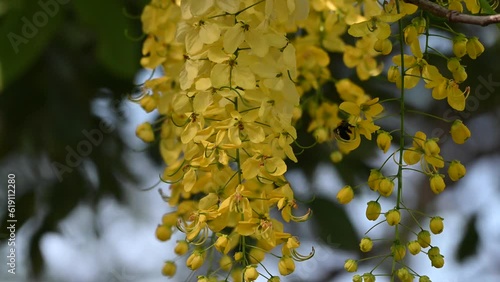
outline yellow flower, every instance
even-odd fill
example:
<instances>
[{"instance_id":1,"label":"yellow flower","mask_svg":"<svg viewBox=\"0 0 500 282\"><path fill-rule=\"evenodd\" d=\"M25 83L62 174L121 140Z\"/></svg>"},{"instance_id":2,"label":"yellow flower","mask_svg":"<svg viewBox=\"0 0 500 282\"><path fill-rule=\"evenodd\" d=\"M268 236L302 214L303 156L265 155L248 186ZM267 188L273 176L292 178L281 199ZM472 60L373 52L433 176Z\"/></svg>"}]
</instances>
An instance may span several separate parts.
<instances>
[{"instance_id":1,"label":"yellow flower","mask_svg":"<svg viewBox=\"0 0 500 282\"><path fill-rule=\"evenodd\" d=\"M471 134L470 130L465 126L461 120L455 120L452 125L451 128L450 132L452 136L453 141L458 144L463 144L469 137L470 139Z\"/></svg>"},{"instance_id":2,"label":"yellow flower","mask_svg":"<svg viewBox=\"0 0 500 282\"><path fill-rule=\"evenodd\" d=\"M170 239L172 234L172 231L170 227L168 226L162 225L158 225L156 229L156 237L161 241L166 241Z\"/></svg>"},{"instance_id":3,"label":"yellow flower","mask_svg":"<svg viewBox=\"0 0 500 282\"><path fill-rule=\"evenodd\" d=\"M405 257L406 253L406 248L404 245L397 243L396 243L391 246L391 252L393 256L395 261L399 261L403 259Z\"/></svg>"},{"instance_id":4,"label":"yellow flower","mask_svg":"<svg viewBox=\"0 0 500 282\"><path fill-rule=\"evenodd\" d=\"M144 95L140 100L140 104L143 109L148 113L154 110L157 106L157 104L155 98L151 95Z\"/></svg>"},{"instance_id":5,"label":"yellow flower","mask_svg":"<svg viewBox=\"0 0 500 282\"><path fill-rule=\"evenodd\" d=\"M385 178L384 177L382 173L379 170L373 169L370 172L370 174L368 180L368 185L370 189L374 191L378 191L380 183L381 180Z\"/></svg>"},{"instance_id":6,"label":"yellow flower","mask_svg":"<svg viewBox=\"0 0 500 282\"><path fill-rule=\"evenodd\" d=\"M243 274L246 282L249 281L254 281L258 278L259 274L256 268L256 266L252 265L250 265L246 267Z\"/></svg>"},{"instance_id":7,"label":"yellow flower","mask_svg":"<svg viewBox=\"0 0 500 282\"><path fill-rule=\"evenodd\" d=\"M446 186L442 175L438 174L433 174L430 178L430 186L432 191L436 194L443 192Z\"/></svg>"},{"instance_id":8,"label":"yellow flower","mask_svg":"<svg viewBox=\"0 0 500 282\"><path fill-rule=\"evenodd\" d=\"M417 40L418 34L416 27L412 24L408 24L403 30L405 43L409 45L410 44Z\"/></svg>"},{"instance_id":9,"label":"yellow flower","mask_svg":"<svg viewBox=\"0 0 500 282\"><path fill-rule=\"evenodd\" d=\"M374 50L381 53L383 55L387 55L391 53L392 49L392 42L388 39L378 39L374 44Z\"/></svg>"},{"instance_id":10,"label":"yellow flower","mask_svg":"<svg viewBox=\"0 0 500 282\"><path fill-rule=\"evenodd\" d=\"M453 53L454 53L456 57L460 58L464 56L467 52L467 48L466 47L468 39L463 34L459 34L461 35L458 35L453 38Z\"/></svg>"},{"instance_id":11,"label":"yellow flower","mask_svg":"<svg viewBox=\"0 0 500 282\"><path fill-rule=\"evenodd\" d=\"M394 182L388 178L385 178L384 176L384 178L380 180L379 184L378 191L381 195L385 197L389 197L392 193L394 188Z\"/></svg>"},{"instance_id":12,"label":"yellow flower","mask_svg":"<svg viewBox=\"0 0 500 282\"><path fill-rule=\"evenodd\" d=\"M432 218L429 224L430 229L433 234L440 234L443 230L444 229L443 218L437 216Z\"/></svg>"},{"instance_id":13,"label":"yellow flower","mask_svg":"<svg viewBox=\"0 0 500 282\"><path fill-rule=\"evenodd\" d=\"M362 277L363 277L363 281L366 282L375 282L376 280L375 276L373 274L369 273L364 273Z\"/></svg>"},{"instance_id":14,"label":"yellow flower","mask_svg":"<svg viewBox=\"0 0 500 282\"><path fill-rule=\"evenodd\" d=\"M388 149L390 148L392 137L388 132L384 131L380 131L377 136L377 146L385 153L387 153Z\"/></svg>"},{"instance_id":15,"label":"yellow flower","mask_svg":"<svg viewBox=\"0 0 500 282\"><path fill-rule=\"evenodd\" d=\"M466 174L466 170L465 166L458 161L454 160L455 161L452 161L448 169L448 174L450 178L452 181L456 181L462 178Z\"/></svg>"},{"instance_id":16,"label":"yellow flower","mask_svg":"<svg viewBox=\"0 0 500 282\"><path fill-rule=\"evenodd\" d=\"M203 265L205 257L205 253L200 251L194 251L188 258L186 262L187 267L191 269L191 270L195 270L199 268Z\"/></svg>"},{"instance_id":17,"label":"yellow flower","mask_svg":"<svg viewBox=\"0 0 500 282\"><path fill-rule=\"evenodd\" d=\"M295 269L295 265L294 261L291 257L287 256L283 256L279 261L278 266L279 271L281 275L285 276L291 274Z\"/></svg>"},{"instance_id":18,"label":"yellow flower","mask_svg":"<svg viewBox=\"0 0 500 282\"><path fill-rule=\"evenodd\" d=\"M390 226L393 226L399 224L401 217L399 210L393 209L385 213L385 215L387 222Z\"/></svg>"},{"instance_id":19,"label":"yellow flower","mask_svg":"<svg viewBox=\"0 0 500 282\"><path fill-rule=\"evenodd\" d=\"M166 261L162 269L162 275L169 277L173 277L175 275L176 271L176 267L175 263L171 261Z\"/></svg>"},{"instance_id":20,"label":"yellow flower","mask_svg":"<svg viewBox=\"0 0 500 282\"><path fill-rule=\"evenodd\" d=\"M354 196L354 192L351 186L347 185L346 184L337 194L337 198L338 202L342 204L346 204L350 202L353 198Z\"/></svg>"},{"instance_id":21,"label":"yellow flower","mask_svg":"<svg viewBox=\"0 0 500 282\"><path fill-rule=\"evenodd\" d=\"M425 276L421 276L419 279L419 282L431 282L431 281L429 277L424 275Z\"/></svg>"},{"instance_id":22,"label":"yellow flower","mask_svg":"<svg viewBox=\"0 0 500 282\"><path fill-rule=\"evenodd\" d=\"M229 271L232 267L232 261L231 257L227 255L223 255L219 261L220 268L226 271Z\"/></svg>"},{"instance_id":23,"label":"yellow flower","mask_svg":"<svg viewBox=\"0 0 500 282\"><path fill-rule=\"evenodd\" d=\"M359 245L361 251L363 252L367 252L371 251L371 250L373 246L373 241L368 237L363 237Z\"/></svg>"},{"instance_id":24,"label":"yellow flower","mask_svg":"<svg viewBox=\"0 0 500 282\"><path fill-rule=\"evenodd\" d=\"M184 240L180 241L178 241L176 247L175 245L174 252L178 255L183 255L187 252L189 248L188 243Z\"/></svg>"},{"instance_id":25,"label":"yellow flower","mask_svg":"<svg viewBox=\"0 0 500 282\"><path fill-rule=\"evenodd\" d=\"M430 232L426 230L421 230L417 235L417 240L421 247L423 248L427 248L431 243L431 237Z\"/></svg>"},{"instance_id":26,"label":"yellow flower","mask_svg":"<svg viewBox=\"0 0 500 282\"><path fill-rule=\"evenodd\" d=\"M344 265L344 269L349 272L353 272L357 271L358 266L357 261L352 259L347 259L349 260L346 260Z\"/></svg>"},{"instance_id":27,"label":"yellow flower","mask_svg":"<svg viewBox=\"0 0 500 282\"><path fill-rule=\"evenodd\" d=\"M153 142L155 139L153 129L150 123L146 122L141 124L136 128L136 136L140 138L142 141L147 142Z\"/></svg>"},{"instance_id":28,"label":"yellow flower","mask_svg":"<svg viewBox=\"0 0 500 282\"><path fill-rule=\"evenodd\" d=\"M471 37L467 42L466 47L467 53L471 59L475 59L484 52L485 48L484 47L477 37ZM466 3L469 2L471 1L466 1Z\"/></svg>"},{"instance_id":29,"label":"yellow flower","mask_svg":"<svg viewBox=\"0 0 500 282\"><path fill-rule=\"evenodd\" d=\"M374 221L374 220L378 219L379 216L381 212L381 206L378 202L374 201L371 201L367 203L366 214L367 219L370 220Z\"/></svg>"},{"instance_id":30,"label":"yellow flower","mask_svg":"<svg viewBox=\"0 0 500 282\"><path fill-rule=\"evenodd\" d=\"M421 249L421 246L417 240L412 241L408 242L407 246L409 251L412 255L416 255L416 254L420 253Z\"/></svg>"}]
</instances>

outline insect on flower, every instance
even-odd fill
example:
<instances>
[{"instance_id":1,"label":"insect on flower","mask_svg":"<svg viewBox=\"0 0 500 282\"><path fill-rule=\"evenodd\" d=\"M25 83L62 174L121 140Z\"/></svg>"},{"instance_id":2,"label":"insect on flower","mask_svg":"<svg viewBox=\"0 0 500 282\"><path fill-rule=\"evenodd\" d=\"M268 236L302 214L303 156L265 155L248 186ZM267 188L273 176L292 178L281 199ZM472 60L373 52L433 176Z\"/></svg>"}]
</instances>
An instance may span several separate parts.
<instances>
[{"instance_id":1,"label":"insect on flower","mask_svg":"<svg viewBox=\"0 0 500 282\"><path fill-rule=\"evenodd\" d=\"M342 141L350 141L354 139L354 131L353 133L354 126L350 124L347 120L342 120L334 130L333 129L336 138L341 140Z\"/></svg>"}]
</instances>

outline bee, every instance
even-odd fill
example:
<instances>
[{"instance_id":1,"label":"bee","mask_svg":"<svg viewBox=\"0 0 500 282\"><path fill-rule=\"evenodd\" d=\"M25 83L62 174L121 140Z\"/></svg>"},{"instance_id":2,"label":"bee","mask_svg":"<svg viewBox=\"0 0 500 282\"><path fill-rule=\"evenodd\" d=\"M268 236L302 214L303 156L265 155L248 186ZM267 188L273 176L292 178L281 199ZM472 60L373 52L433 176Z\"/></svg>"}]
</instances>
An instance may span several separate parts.
<instances>
[{"instance_id":1,"label":"bee","mask_svg":"<svg viewBox=\"0 0 500 282\"><path fill-rule=\"evenodd\" d=\"M354 126L350 124L347 120L342 120L334 130L334 134L336 138L341 140L342 141L349 141L353 140L354 136L353 134Z\"/></svg>"}]
</instances>

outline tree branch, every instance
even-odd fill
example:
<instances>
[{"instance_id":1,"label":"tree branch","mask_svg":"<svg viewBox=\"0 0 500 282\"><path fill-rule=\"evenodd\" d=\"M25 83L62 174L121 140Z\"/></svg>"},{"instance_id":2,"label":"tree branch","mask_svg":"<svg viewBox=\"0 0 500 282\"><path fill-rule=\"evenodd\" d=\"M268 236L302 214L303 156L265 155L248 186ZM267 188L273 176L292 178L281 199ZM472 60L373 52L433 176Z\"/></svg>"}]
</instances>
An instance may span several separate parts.
<instances>
[{"instance_id":1,"label":"tree branch","mask_svg":"<svg viewBox=\"0 0 500 282\"><path fill-rule=\"evenodd\" d=\"M410 3L415 5L426 11L427 11L436 16L446 18L451 22L463 23L475 25L486 26L490 24L496 23L500 23L500 14L490 15L483 15L485 16L477 15L471 15L457 12L457 11L450 10L428 0L403 0L407 3Z\"/></svg>"}]
</instances>

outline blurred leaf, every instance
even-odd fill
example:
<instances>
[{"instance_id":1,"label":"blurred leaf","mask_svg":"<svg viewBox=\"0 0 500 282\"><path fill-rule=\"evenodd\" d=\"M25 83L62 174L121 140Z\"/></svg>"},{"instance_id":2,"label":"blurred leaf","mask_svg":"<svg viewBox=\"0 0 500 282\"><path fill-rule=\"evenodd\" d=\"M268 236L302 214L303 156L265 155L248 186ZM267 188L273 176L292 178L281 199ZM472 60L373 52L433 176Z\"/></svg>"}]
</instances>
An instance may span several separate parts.
<instances>
[{"instance_id":1,"label":"blurred leaf","mask_svg":"<svg viewBox=\"0 0 500 282\"><path fill-rule=\"evenodd\" d=\"M461 241L456 255L459 262L463 262L466 258L476 254L479 240L479 236L476 228L477 216L475 213L468 221L466 226L466 230L464 236Z\"/></svg>"},{"instance_id":2,"label":"blurred leaf","mask_svg":"<svg viewBox=\"0 0 500 282\"><path fill-rule=\"evenodd\" d=\"M333 248L337 248L345 250L358 250L359 239L348 216L343 208L336 203L324 198L317 198L311 203L311 208L313 211L313 219L318 224L314 225L318 228L319 235L327 244Z\"/></svg>"},{"instance_id":3,"label":"blurred leaf","mask_svg":"<svg viewBox=\"0 0 500 282\"><path fill-rule=\"evenodd\" d=\"M26 1L22 4L16 5L9 10L1 19L0 30L0 37L2 40L0 43L0 61L2 68L2 87L7 88L13 81L17 79L30 67L31 67L44 50L59 27L64 13L61 6L56 14L55 12L52 17L43 11L37 1ZM46 23L34 21L34 15L42 15L46 16ZM36 17L43 20L43 16Z\"/></svg>"},{"instance_id":4,"label":"blurred leaf","mask_svg":"<svg viewBox=\"0 0 500 282\"><path fill-rule=\"evenodd\" d=\"M125 36L125 32L131 30L132 26L123 12L123 6L120 1L116 0L101 1L97 0L78 0L73 2L78 15L84 24L89 26L98 38L97 55L98 60L110 71L118 77L133 77L138 68L140 50L137 48L137 44Z\"/></svg>"}]
</instances>

